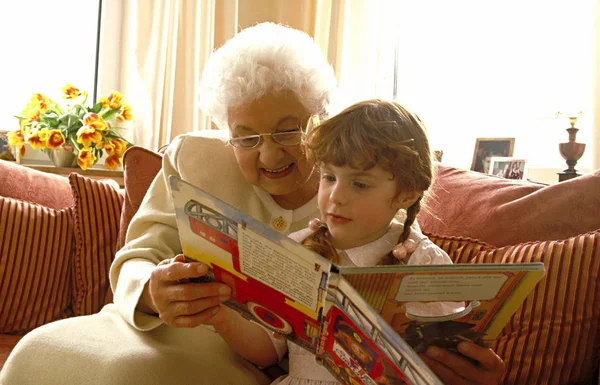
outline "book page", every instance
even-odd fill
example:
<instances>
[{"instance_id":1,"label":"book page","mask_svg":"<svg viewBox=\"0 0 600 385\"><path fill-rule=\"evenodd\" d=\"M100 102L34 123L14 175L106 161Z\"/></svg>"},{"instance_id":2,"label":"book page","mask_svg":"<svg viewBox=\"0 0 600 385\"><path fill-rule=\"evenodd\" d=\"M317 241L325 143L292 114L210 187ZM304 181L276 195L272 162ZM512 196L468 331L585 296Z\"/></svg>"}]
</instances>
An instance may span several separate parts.
<instances>
[{"instance_id":1,"label":"book page","mask_svg":"<svg viewBox=\"0 0 600 385\"><path fill-rule=\"evenodd\" d=\"M500 273L466 274L455 273L451 274L437 273L439 274L416 274L408 275L402 279L395 298L398 301L449 301L480 300L486 300L494 298L498 293L508 278L505 274Z\"/></svg>"},{"instance_id":2,"label":"book page","mask_svg":"<svg viewBox=\"0 0 600 385\"><path fill-rule=\"evenodd\" d=\"M418 352L424 351L430 344L446 348L454 348L462 341L470 341L485 346L497 336L513 314L544 274L544 264L534 263L532 264L475 264L453 265L397 266L366 269L345 269L343 275L368 303Z\"/></svg>"},{"instance_id":3,"label":"book page","mask_svg":"<svg viewBox=\"0 0 600 385\"><path fill-rule=\"evenodd\" d=\"M240 251L240 267L242 272L284 294L293 300L316 312L318 301L318 294L322 276L320 265L311 258L307 260L300 255L295 255L290 251L281 246L267 240L250 230L241 228L238 230Z\"/></svg>"},{"instance_id":4,"label":"book page","mask_svg":"<svg viewBox=\"0 0 600 385\"><path fill-rule=\"evenodd\" d=\"M442 384L437 378L406 343L391 329L342 277L330 281L325 309L325 319L323 323L322 337L317 354L320 361L339 381L345 384L400 384L419 385Z\"/></svg>"},{"instance_id":5,"label":"book page","mask_svg":"<svg viewBox=\"0 0 600 385\"><path fill-rule=\"evenodd\" d=\"M175 177L170 177L171 187L181 245L186 258L202 262L210 266L210 275L201 279L219 281L232 288L231 299L224 303L243 316L315 353L319 338L326 288L331 267L330 262L284 235L270 228L215 197Z\"/></svg>"}]
</instances>

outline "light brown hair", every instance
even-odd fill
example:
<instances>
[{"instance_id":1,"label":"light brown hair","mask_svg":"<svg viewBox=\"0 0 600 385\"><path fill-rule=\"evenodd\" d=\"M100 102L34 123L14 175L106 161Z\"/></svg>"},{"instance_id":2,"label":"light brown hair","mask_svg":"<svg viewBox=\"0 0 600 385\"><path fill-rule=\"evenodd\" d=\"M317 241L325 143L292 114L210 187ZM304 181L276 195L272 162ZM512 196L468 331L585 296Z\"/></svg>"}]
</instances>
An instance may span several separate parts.
<instances>
[{"instance_id":1,"label":"light brown hair","mask_svg":"<svg viewBox=\"0 0 600 385\"><path fill-rule=\"evenodd\" d=\"M332 164L336 166L348 166L359 169L367 170L378 165L392 174L397 183L399 194L406 192L418 192L418 198L408 209L403 231L399 238L399 244L410 236L410 228L420 210L424 192L428 191L433 179L433 164L426 130L419 119L396 102L374 99L354 104L337 115L310 129L307 133L304 144L307 158L318 167L323 164ZM329 233L324 227L305 239L304 245L338 263L338 255L332 245ZM390 254L386 264L394 263L395 259Z\"/></svg>"}]
</instances>

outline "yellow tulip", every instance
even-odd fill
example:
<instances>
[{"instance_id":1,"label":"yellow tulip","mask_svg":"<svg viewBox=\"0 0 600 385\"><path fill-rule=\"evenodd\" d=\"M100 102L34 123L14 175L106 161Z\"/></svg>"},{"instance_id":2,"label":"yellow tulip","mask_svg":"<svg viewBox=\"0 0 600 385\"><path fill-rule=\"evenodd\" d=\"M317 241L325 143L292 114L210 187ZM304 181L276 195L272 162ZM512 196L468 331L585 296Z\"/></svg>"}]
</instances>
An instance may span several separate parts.
<instances>
[{"instance_id":1,"label":"yellow tulip","mask_svg":"<svg viewBox=\"0 0 600 385\"><path fill-rule=\"evenodd\" d=\"M67 84L67 85L62 88L62 91L64 95L64 98L69 99L73 99L81 95L81 93L79 89L68 83Z\"/></svg>"},{"instance_id":2,"label":"yellow tulip","mask_svg":"<svg viewBox=\"0 0 600 385\"><path fill-rule=\"evenodd\" d=\"M128 148L128 144L127 142L123 140L118 138L115 138L111 140L111 142L114 146L114 154L120 156L122 156L127 149Z\"/></svg>"},{"instance_id":3,"label":"yellow tulip","mask_svg":"<svg viewBox=\"0 0 600 385\"><path fill-rule=\"evenodd\" d=\"M60 130L51 130L48 135L48 138L46 143L46 147L49 149L54 150L61 146L65 143L66 140L64 136L61 132Z\"/></svg>"},{"instance_id":4,"label":"yellow tulip","mask_svg":"<svg viewBox=\"0 0 600 385\"><path fill-rule=\"evenodd\" d=\"M12 131L7 134L8 140L8 144L11 146L16 146L20 147L23 146L25 141L24 136L21 130L14 130L16 131Z\"/></svg>"},{"instance_id":5,"label":"yellow tulip","mask_svg":"<svg viewBox=\"0 0 600 385\"><path fill-rule=\"evenodd\" d=\"M112 170L114 170L122 164L122 158L117 155L112 155L108 157L107 157L105 161L105 168Z\"/></svg>"},{"instance_id":6,"label":"yellow tulip","mask_svg":"<svg viewBox=\"0 0 600 385\"><path fill-rule=\"evenodd\" d=\"M26 139L27 141L33 149L42 149L46 147L46 143L48 135L47 134L47 129L44 133L42 129L40 131L32 133L33 134L28 135Z\"/></svg>"},{"instance_id":7,"label":"yellow tulip","mask_svg":"<svg viewBox=\"0 0 600 385\"><path fill-rule=\"evenodd\" d=\"M82 126L77 133L77 143L83 144L84 148L89 148L93 144L98 143L102 141L102 134L92 127L88 126Z\"/></svg>"},{"instance_id":8,"label":"yellow tulip","mask_svg":"<svg viewBox=\"0 0 600 385\"><path fill-rule=\"evenodd\" d=\"M113 155L115 147L116 146L109 141L102 141L98 143L95 146L96 149L104 149L106 152L108 156Z\"/></svg>"},{"instance_id":9,"label":"yellow tulip","mask_svg":"<svg viewBox=\"0 0 600 385\"><path fill-rule=\"evenodd\" d=\"M85 171L87 168L91 167L95 164L96 158L92 151L92 149L88 148L83 148L85 149L80 149L78 155L77 159L77 163L81 169Z\"/></svg>"},{"instance_id":10,"label":"yellow tulip","mask_svg":"<svg viewBox=\"0 0 600 385\"><path fill-rule=\"evenodd\" d=\"M83 118L83 124L96 130L103 130L107 128L107 124L101 116L95 113L87 113Z\"/></svg>"},{"instance_id":11,"label":"yellow tulip","mask_svg":"<svg viewBox=\"0 0 600 385\"><path fill-rule=\"evenodd\" d=\"M109 93L108 99L110 103L110 107L111 109L115 109L120 108L123 104L122 98L122 94L117 91L111 91L110 95Z\"/></svg>"},{"instance_id":12,"label":"yellow tulip","mask_svg":"<svg viewBox=\"0 0 600 385\"><path fill-rule=\"evenodd\" d=\"M107 97L101 97L97 102L102 104L102 109L108 109L110 106L110 102Z\"/></svg>"},{"instance_id":13,"label":"yellow tulip","mask_svg":"<svg viewBox=\"0 0 600 385\"><path fill-rule=\"evenodd\" d=\"M132 120L131 107L128 105L124 104L122 108L116 116L115 119L119 122L121 123L125 121L128 121Z\"/></svg>"}]
</instances>

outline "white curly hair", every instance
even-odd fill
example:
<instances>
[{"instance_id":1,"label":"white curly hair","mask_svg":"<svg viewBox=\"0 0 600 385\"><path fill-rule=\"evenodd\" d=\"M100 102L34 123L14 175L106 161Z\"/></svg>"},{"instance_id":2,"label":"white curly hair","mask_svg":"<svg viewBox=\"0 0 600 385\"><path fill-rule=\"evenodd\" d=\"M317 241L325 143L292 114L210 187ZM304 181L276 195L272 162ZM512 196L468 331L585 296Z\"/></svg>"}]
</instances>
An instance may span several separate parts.
<instances>
[{"instance_id":1,"label":"white curly hair","mask_svg":"<svg viewBox=\"0 0 600 385\"><path fill-rule=\"evenodd\" d=\"M223 130L228 130L228 110L254 101L270 92L293 91L302 105L314 114L326 116L328 112L330 99L336 86L336 79L332 68L329 64L318 46L309 35L301 31L279 24L266 22L244 29L211 54L203 72L199 93L200 106L205 113L211 116L216 125Z\"/></svg>"}]
</instances>

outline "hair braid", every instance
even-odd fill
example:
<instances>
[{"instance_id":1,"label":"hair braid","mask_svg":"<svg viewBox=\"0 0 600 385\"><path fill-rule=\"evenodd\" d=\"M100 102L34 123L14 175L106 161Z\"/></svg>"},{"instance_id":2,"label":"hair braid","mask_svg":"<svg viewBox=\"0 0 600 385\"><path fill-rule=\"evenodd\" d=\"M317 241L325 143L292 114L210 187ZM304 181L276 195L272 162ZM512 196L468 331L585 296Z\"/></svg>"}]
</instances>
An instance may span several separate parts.
<instances>
[{"instance_id":1,"label":"hair braid","mask_svg":"<svg viewBox=\"0 0 600 385\"><path fill-rule=\"evenodd\" d=\"M330 260L335 263L339 263L339 255L336 249L333 245L330 234L326 226L320 226L319 229L314 232L305 239L302 243L305 247L313 251Z\"/></svg>"},{"instance_id":2,"label":"hair braid","mask_svg":"<svg viewBox=\"0 0 600 385\"><path fill-rule=\"evenodd\" d=\"M411 206L407 208L407 215L404 224L403 232L401 234L397 243L401 243L408 239L410 235L411 227L415 220L417 215L420 212L422 196L420 196Z\"/></svg>"}]
</instances>

